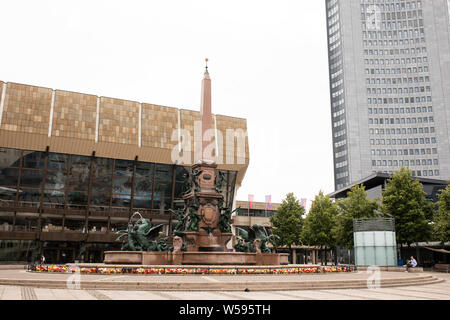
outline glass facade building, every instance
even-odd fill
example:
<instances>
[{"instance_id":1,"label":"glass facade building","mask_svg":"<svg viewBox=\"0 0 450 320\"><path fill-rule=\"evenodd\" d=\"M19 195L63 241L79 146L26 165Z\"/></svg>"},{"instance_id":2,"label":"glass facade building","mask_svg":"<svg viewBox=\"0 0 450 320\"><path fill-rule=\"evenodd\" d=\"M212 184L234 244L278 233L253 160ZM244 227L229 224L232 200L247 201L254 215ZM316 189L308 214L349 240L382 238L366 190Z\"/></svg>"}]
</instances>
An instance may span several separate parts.
<instances>
[{"instance_id":1,"label":"glass facade building","mask_svg":"<svg viewBox=\"0 0 450 320\"><path fill-rule=\"evenodd\" d=\"M179 147L189 133L192 147L197 143L196 127L201 118L199 112L150 104L0 81L0 262L32 262L44 255L47 263L88 262L103 262L103 251L120 249L121 244L117 240L117 231L127 228L129 220L136 210L154 224L164 224L161 236L168 236L171 243L172 231L177 222L169 210L183 207L182 195L185 190L186 174L192 163L195 147L191 151L191 162L174 160L181 151L185 159L188 152ZM218 168L226 176L221 188L227 207L234 207L236 190L240 187L249 163L248 140L245 135L245 145L235 132L247 132L245 119L212 114L215 132L231 133L224 150L216 160ZM223 161L230 158L230 153L235 161L230 163Z\"/></svg>"},{"instance_id":2,"label":"glass facade building","mask_svg":"<svg viewBox=\"0 0 450 320\"><path fill-rule=\"evenodd\" d=\"M181 200L188 167L181 166L135 161L45 152L0 148L1 159L0 168L0 204L2 212L0 216L1 231L50 232L108 233L126 228L130 215L137 210L145 217L161 222L168 222L169 229L172 225L168 209L175 209L177 200ZM224 198L228 206L232 207L236 175L235 171L221 170L227 179L222 186ZM0 258L9 258L8 253L4 253ZM170 233L166 227L166 234Z\"/></svg>"}]
</instances>

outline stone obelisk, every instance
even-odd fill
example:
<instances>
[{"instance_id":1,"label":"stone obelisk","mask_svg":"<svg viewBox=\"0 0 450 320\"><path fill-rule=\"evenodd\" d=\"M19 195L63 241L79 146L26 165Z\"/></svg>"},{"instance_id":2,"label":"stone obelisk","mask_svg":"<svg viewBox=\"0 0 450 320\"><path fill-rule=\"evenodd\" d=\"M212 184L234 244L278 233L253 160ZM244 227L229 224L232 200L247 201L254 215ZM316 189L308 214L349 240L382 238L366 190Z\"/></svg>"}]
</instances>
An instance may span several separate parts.
<instances>
[{"instance_id":1,"label":"stone obelisk","mask_svg":"<svg viewBox=\"0 0 450 320\"><path fill-rule=\"evenodd\" d=\"M205 59L206 61L206 66L202 82L201 99L201 106L200 111L202 124L201 149L201 156L200 161L202 162L211 163L213 160L210 154L205 154L205 150L210 142L205 140L205 139L212 128L212 118L211 87L211 80L209 75L207 63L209 59Z\"/></svg>"},{"instance_id":2,"label":"stone obelisk","mask_svg":"<svg viewBox=\"0 0 450 320\"><path fill-rule=\"evenodd\" d=\"M191 167L196 174L198 189L192 193L184 197L188 207L187 212L190 216L195 218L191 210L194 208L200 220L198 223L198 231L189 230L185 233L186 237L186 249L188 252L197 251L226 251L225 245L231 239L232 233L222 233L218 226L221 214L221 204L223 204L223 195L216 190L216 183L215 170L217 166L213 159L211 154L205 154L206 147L212 142L204 141L206 134L209 138L208 130L212 129L211 96L211 79L210 79L207 64L202 83L201 109L202 129L202 157Z\"/></svg>"}]
</instances>

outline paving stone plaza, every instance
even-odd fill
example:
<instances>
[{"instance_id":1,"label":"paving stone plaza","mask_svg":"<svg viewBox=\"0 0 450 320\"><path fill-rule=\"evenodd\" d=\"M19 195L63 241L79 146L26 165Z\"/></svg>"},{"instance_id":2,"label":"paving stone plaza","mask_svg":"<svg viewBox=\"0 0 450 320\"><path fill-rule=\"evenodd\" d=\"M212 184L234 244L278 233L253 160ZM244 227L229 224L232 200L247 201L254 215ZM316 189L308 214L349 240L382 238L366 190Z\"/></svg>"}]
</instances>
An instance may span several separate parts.
<instances>
[{"instance_id":1,"label":"paving stone plaza","mask_svg":"<svg viewBox=\"0 0 450 320\"><path fill-rule=\"evenodd\" d=\"M381 288L371 288L359 285L355 285L356 281L367 281L371 275L364 271L342 274L286 275L245 275L239 276L217 275L154 275L150 276L136 275L80 275L81 289L55 288L50 288L49 283L60 280L66 281L71 275L67 274L50 274L32 273L24 270L17 269L13 270L0 270L0 300L450 300L450 274L425 272L421 273L389 272L380 272ZM137 281L142 285L149 283L157 284L159 289L141 290L135 287ZM323 284L319 289L305 289L295 285L302 282L307 283ZM26 280L37 280L42 282L32 285L27 285ZM292 289L279 289L282 283L290 285ZM196 284L200 284L204 289L189 290ZM245 284L251 289L247 290L239 289L239 284ZM4 285L6 280L15 281L16 285ZM116 283L124 289L105 284ZM227 287L229 283L235 284L234 290ZM96 285L84 288L87 282ZM180 289L173 289L172 285L177 285ZM388 284L394 278L397 282ZM397 281L404 281L403 285Z\"/></svg>"}]
</instances>

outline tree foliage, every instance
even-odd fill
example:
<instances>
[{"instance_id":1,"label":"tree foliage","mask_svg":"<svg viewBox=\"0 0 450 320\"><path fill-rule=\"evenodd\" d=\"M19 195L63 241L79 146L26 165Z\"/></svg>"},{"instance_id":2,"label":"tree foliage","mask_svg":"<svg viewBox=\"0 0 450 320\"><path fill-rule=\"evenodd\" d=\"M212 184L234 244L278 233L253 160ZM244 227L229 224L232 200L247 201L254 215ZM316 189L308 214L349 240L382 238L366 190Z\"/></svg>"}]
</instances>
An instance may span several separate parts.
<instances>
[{"instance_id":1,"label":"tree foliage","mask_svg":"<svg viewBox=\"0 0 450 320\"><path fill-rule=\"evenodd\" d=\"M387 186L383 192L382 208L384 213L391 214L395 219L397 242L401 244L409 244L419 241L428 241L431 237L432 228L430 222L433 215L433 205L430 201L426 199L422 184L418 180L412 179L411 175L412 171L402 167L401 170L394 173L392 178L388 179Z\"/></svg>"},{"instance_id":2,"label":"tree foliage","mask_svg":"<svg viewBox=\"0 0 450 320\"><path fill-rule=\"evenodd\" d=\"M336 204L332 202L329 196L324 195L322 191L315 197L314 203L305 219L302 234L302 239L305 244L316 246L320 246L322 248L332 248L335 244L335 237L332 231L338 211Z\"/></svg>"},{"instance_id":3,"label":"tree foliage","mask_svg":"<svg viewBox=\"0 0 450 320\"><path fill-rule=\"evenodd\" d=\"M435 216L434 223L434 231L436 235L438 240L445 242L450 241L450 185L443 190L438 194L439 200L437 203L438 209Z\"/></svg>"},{"instance_id":4,"label":"tree foliage","mask_svg":"<svg viewBox=\"0 0 450 320\"><path fill-rule=\"evenodd\" d=\"M277 246L288 246L290 249L293 244L300 245L301 241L300 237L303 224L303 215L305 214L305 210L293 193L288 193L286 197L282 202L275 215L270 218L270 220L273 226L272 232L280 238L276 242Z\"/></svg>"},{"instance_id":5,"label":"tree foliage","mask_svg":"<svg viewBox=\"0 0 450 320\"><path fill-rule=\"evenodd\" d=\"M372 200L368 198L363 185L355 185L347 194L347 198L344 199L337 202L339 213L336 219L336 223L333 229L333 233L335 234L337 244L350 248L354 246L353 227L353 219L371 218L376 216L376 211L379 207L379 206L376 200Z\"/></svg>"}]
</instances>

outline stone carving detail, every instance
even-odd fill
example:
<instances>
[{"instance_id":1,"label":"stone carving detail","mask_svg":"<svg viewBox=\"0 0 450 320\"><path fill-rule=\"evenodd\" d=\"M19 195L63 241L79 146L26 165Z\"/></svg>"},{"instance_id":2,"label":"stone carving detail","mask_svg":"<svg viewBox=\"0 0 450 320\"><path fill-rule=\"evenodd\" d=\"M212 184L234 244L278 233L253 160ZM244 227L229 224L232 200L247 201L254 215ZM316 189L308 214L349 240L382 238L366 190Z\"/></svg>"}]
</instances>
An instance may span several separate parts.
<instances>
[{"instance_id":1,"label":"stone carving detail","mask_svg":"<svg viewBox=\"0 0 450 320\"><path fill-rule=\"evenodd\" d=\"M176 210L169 209L169 211L175 215L177 222L178 220L176 227L175 225L174 231L173 233L177 236L182 236L186 230L186 220L187 216L185 215L186 207L186 205L183 209L179 210L176 211Z\"/></svg>"},{"instance_id":2,"label":"stone carving detail","mask_svg":"<svg viewBox=\"0 0 450 320\"><path fill-rule=\"evenodd\" d=\"M178 253L182 251L183 249L184 244L182 238L178 236L175 236L173 239L173 251L174 253Z\"/></svg>"},{"instance_id":3,"label":"stone carving detail","mask_svg":"<svg viewBox=\"0 0 450 320\"><path fill-rule=\"evenodd\" d=\"M279 237L275 235L268 235L264 227L260 225L255 224L247 230L236 226L236 230L238 230L240 235L239 235L237 243L235 246L235 250L238 252L254 252L269 253L272 251L267 247L267 243L271 243L275 247L275 240Z\"/></svg>"},{"instance_id":4,"label":"stone carving detail","mask_svg":"<svg viewBox=\"0 0 450 320\"><path fill-rule=\"evenodd\" d=\"M115 241L124 241L121 250L124 251L170 251L171 247L167 243L168 238L163 238L158 241L154 241L158 236L163 224L156 225L152 225L149 220L142 217L139 212L135 212L130 219L127 229L118 231L119 236ZM133 223L133 218L137 215L141 216L137 221Z\"/></svg>"}]
</instances>

